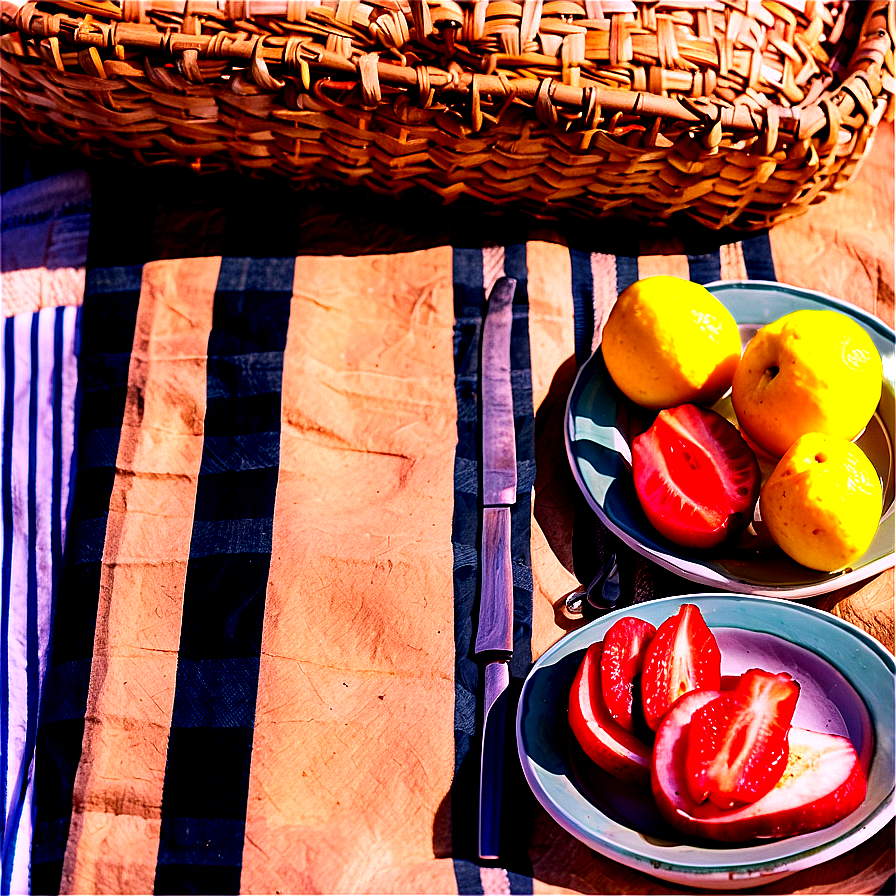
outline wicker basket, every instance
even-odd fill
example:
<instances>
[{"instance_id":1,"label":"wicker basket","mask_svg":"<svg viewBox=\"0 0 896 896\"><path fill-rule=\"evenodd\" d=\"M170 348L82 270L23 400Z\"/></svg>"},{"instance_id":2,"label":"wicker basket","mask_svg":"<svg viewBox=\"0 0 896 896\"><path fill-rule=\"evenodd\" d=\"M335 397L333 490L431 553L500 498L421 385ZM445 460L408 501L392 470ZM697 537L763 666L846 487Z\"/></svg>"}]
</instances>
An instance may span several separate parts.
<instances>
[{"instance_id":1,"label":"wicker basket","mask_svg":"<svg viewBox=\"0 0 896 896\"><path fill-rule=\"evenodd\" d=\"M273 174L299 185L338 181L394 195L410 187L427 187L449 202L462 194L548 218L570 211L590 216L622 215L656 223L683 212L710 228L762 229L799 212L847 182L883 116L892 117L894 5L887 2L814 2L810 0L490 0L293 0L289 2L182 0L17 3L3 0L2 69L3 122L23 128L32 140L76 147L91 158L130 157L145 165L185 165L200 172L229 170Z\"/></svg>"}]
</instances>

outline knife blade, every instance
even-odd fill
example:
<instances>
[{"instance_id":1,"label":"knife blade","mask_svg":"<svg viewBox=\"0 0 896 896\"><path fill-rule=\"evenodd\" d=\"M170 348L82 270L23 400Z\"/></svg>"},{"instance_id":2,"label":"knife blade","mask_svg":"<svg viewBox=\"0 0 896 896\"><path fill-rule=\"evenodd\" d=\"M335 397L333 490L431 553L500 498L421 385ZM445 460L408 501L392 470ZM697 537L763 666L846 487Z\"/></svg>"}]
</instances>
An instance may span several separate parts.
<instances>
[{"instance_id":1,"label":"knife blade","mask_svg":"<svg viewBox=\"0 0 896 896\"><path fill-rule=\"evenodd\" d=\"M478 851L481 859L498 859L507 696L510 677L508 664L513 650L513 589L510 547L510 511L516 500L517 477L510 352L513 298L517 280L505 277L498 280L489 295L482 336L481 357L482 529L480 549L480 609L474 653L484 661L482 744L480 774Z\"/></svg>"}]
</instances>

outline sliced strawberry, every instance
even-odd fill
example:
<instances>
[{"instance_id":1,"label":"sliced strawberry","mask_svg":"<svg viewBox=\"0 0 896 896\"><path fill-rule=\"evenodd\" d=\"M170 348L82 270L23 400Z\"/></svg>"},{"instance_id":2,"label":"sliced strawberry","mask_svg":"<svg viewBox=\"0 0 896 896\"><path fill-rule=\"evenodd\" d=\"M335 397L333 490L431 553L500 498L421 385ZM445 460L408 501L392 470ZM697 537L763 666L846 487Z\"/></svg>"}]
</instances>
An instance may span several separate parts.
<instances>
[{"instance_id":1,"label":"sliced strawberry","mask_svg":"<svg viewBox=\"0 0 896 896\"><path fill-rule=\"evenodd\" d=\"M685 764L686 781L689 795L697 804L709 799L719 809L727 809L753 802L772 789L783 773L788 759L788 734L800 691L798 683L787 673L774 674L752 668L743 674L734 690L723 694L696 711L692 719Z\"/></svg>"},{"instance_id":2,"label":"sliced strawberry","mask_svg":"<svg viewBox=\"0 0 896 896\"><path fill-rule=\"evenodd\" d=\"M613 719L628 731L635 732L635 721L632 708L640 707L640 698L635 702L635 679L641 672L645 649L657 630L651 623L633 616L620 617L610 628L605 635L600 669L602 692L608 710Z\"/></svg>"},{"instance_id":3,"label":"sliced strawberry","mask_svg":"<svg viewBox=\"0 0 896 896\"><path fill-rule=\"evenodd\" d=\"M715 639L696 605L682 604L678 613L662 623L646 649L641 678L641 696L645 719L651 730L656 731L663 716L678 698L690 691L698 689L719 689L721 682L721 654Z\"/></svg>"},{"instance_id":4,"label":"sliced strawberry","mask_svg":"<svg viewBox=\"0 0 896 896\"><path fill-rule=\"evenodd\" d=\"M597 642L587 650L574 679L570 692L568 717L572 732L585 753L601 768L619 778L628 781L646 781L650 774L651 748L616 722L609 713L603 698L600 679L601 656L603 651L603 642Z\"/></svg>"},{"instance_id":5,"label":"sliced strawberry","mask_svg":"<svg viewBox=\"0 0 896 896\"><path fill-rule=\"evenodd\" d=\"M659 811L670 824L686 835L727 842L743 842L758 838L780 838L805 833L827 827L848 816L862 804L867 788L865 774L849 738L791 727L788 737L788 760L784 773L772 789L754 802L729 810L720 809L708 801L698 804L691 798L686 784L685 759L697 709L720 696L718 691L694 691L681 699L664 718L655 738L651 776L651 787Z\"/></svg>"},{"instance_id":6,"label":"sliced strawberry","mask_svg":"<svg viewBox=\"0 0 896 896\"><path fill-rule=\"evenodd\" d=\"M658 532L677 545L700 549L710 548L742 530L751 522L761 483L760 469L755 455L734 425L716 412L689 403L660 412L649 429L635 437L632 444L632 470L636 494L648 520Z\"/></svg>"}]
</instances>

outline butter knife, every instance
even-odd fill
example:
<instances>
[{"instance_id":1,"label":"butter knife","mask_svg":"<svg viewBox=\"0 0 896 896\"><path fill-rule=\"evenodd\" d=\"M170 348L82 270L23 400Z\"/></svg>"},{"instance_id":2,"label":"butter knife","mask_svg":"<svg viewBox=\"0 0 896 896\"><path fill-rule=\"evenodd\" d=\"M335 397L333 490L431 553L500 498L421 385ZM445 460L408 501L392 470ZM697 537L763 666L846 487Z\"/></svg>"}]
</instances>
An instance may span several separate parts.
<instances>
[{"instance_id":1,"label":"butter knife","mask_svg":"<svg viewBox=\"0 0 896 896\"><path fill-rule=\"evenodd\" d=\"M510 346L515 278L498 279L490 294L483 326L481 349L481 397L482 490L483 500L480 557L480 609L474 652L484 663L482 746L480 774L478 852L481 859L498 859L505 731L509 682L509 663L513 648L513 588L510 546L510 511L516 499L517 474L513 403L510 373Z\"/></svg>"}]
</instances>

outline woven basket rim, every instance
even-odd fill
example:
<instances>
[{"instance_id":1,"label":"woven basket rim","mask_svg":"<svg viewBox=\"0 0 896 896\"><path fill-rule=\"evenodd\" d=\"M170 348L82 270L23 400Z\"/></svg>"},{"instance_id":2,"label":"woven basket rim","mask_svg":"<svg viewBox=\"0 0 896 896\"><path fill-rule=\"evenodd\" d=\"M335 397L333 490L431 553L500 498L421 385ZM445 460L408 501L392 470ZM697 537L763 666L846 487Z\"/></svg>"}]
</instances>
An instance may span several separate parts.
<instances>
[{"instance_id":1,"label":"woven basket rim","mask_svg":"<svg viewBox=\"0 0 896 896\"><path fill-rule=\"evenodd\" d=\"M57 7L95 7L97 14L105 13L109 22L98 22L90 13L80 17L39 9L38 1L30 0L17 8L13 20L20 33L39 38L67 38L73 45L86 47L86 57L98 48L116 46L156 53L159 58L215 59L246 64L256 84L272 92L283 88L284 81L276 76L295 73L304 79L314 73L356 78L374 83L372 102L377 102L377 86L416 92L423 81L437 94L467 97L474 108L484 100L499 102L518 99L532 106L546 103L566 113L597 108L628 115L676 120L688 124L761 134L772 125L783 139L803 140L824 126L831 113L825 102L856 89L856 80L864 80L872 99L882 91L881 74L896 38L894 5L886 0L869 1L860 40L843 74L807 106L788 106L772 103L758 108L745 104L733 105L716 97L669 97L647 91L568 85L554 77L509 79L503 75L430 66L415 67L384 61L375 53L363 54L355 61L314 41L259 33L248 35L245 29L221 30L215 35L189 34L172 30L160 31L155 40L147 41L145 27L124 21L124 13L132 4L129 0L117 5L106 0L58 0ZM250 5L230 0L182 0L185 16L193 10L209 13L215 8L237 14ZM140 0L141 14L172 11L172 0ZM284 2L282 16L287 19L296 3ZM411 2L412 14L428 5Z\"/></svg>"},{"instance_id":2,"label":"woven basket rim","mask_svg":"<svg viewBox=\"0 0 896 896\"><path fill-rule=\"evenodd\" d=\"M75 134L80 121L89 133L145 164L162 164L167 151L197 171L214 170L226 155L249 173L287 173L305 152L298 176L306 178L316 152L319 175L357 183L371 176L373 189L403 191L417 176L449 202L463 192L495 202L541 202L546 210L568 201L610 212L630 204L633 213L669 217L709 191L708 178L722 178L702 211L727 226L735 215L754 223L784 214L791 202L807 205L849 178L883 116L893 116L896 75L893 52L896 4L883 0L830 2L842 12L825 20L839 33L833 54L808 41L832 38L819 30L821 0L706 0L705 5L726 10L722 20L688 13L691 30L678 38L691 56L669 57L668 20L658 18L667 0L638 0L638 15L615 13L602 25L564 19L560 12L637 7L633 0L316 0L120 0L31 0L22 4L3 0L2 64L7 85L0 93L5 112L26 119L33 114L37 139L53 140L54 127ZM519 55L505 63L490 43L477 57L460 42L479 14L507 15L513 13ZM640 57L628 67L632 90L618 86L621 69L613 69L613 40L629 28L666 60ZM531 61L521 35L534 27L557 53ZM592 36L588 66L565 49L567 37ZM662 157L666 167L645 199L643 167ZM595 157L612 156L601 184L589 185ZM792 8L812 8L799 25L815 37L800 38ZM612 172L633 177L634 199L624 183L607 181ZM803 59L801 88L794 87L793 56ZM774 21L774 30L746 15L759 9ZM750 214L737 195L742 186L750 191ZM763 93L752 87L759 65L763 68ZM689 0L669 0L668 6L697 9ZM737 156L725 172L720 161L725 152ZM363 7L367 31L352 16ZM261 9L267 14L248 21L240 17ZM706 55L713 35L716 63ZM815 171L800 181L803 162ZM531 197L524 195L528 176L533 177ZM436 30L436 14L450 18ZM420 165L414 152L429 154ZM732 36L724 49L721 33Z\"/></svg>"}]
</instances>

